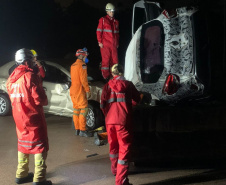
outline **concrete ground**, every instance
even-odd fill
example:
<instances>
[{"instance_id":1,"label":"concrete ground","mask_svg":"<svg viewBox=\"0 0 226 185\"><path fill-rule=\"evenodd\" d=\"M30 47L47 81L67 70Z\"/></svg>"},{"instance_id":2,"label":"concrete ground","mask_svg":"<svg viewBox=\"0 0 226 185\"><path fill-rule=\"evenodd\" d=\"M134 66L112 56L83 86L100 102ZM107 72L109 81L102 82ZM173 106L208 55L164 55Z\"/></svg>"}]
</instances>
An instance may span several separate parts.
<instances>
[{"instance_id":1,"label":"concrete ground","mask_svg":"<svg viewBox=\"0 0 226 185\"><path fill-rule=\"evenodd\" d=\"M97 147L99 146L94 145L94 139L75 136L72 128L71 127L71 119L69 118L49 115L46 115L48 130L50 148L47 161L47 178L57 185L114 185L114 177L110 171L110 163L108 155L108 145ZM185 164L174 166L167 164L155 162L152 166L145 165L136 167L131 165L129 178L131 183L134 185L181 185L185 184L196 185L211 185L215 184L222 185L226 185L226 169L212 165L209 166ZM14 122L12 116L7 116L5 117L0 117L0 185L14 185L16 167L17 165L17 140ZM34 170L33 157L31 154L30 161L30 171Z\"/></svg>"}]
</instances>

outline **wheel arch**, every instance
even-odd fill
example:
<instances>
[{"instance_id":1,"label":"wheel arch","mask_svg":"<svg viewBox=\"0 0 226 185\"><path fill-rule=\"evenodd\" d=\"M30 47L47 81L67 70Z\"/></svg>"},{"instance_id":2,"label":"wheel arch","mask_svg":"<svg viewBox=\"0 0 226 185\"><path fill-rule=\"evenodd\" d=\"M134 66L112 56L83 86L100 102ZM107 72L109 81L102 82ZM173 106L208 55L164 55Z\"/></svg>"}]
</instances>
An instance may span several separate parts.
<instances>
[{"instance_id":1,"label":"wheel arch","mask_svg":"<svg viewBox=\"0 0 226 185\"><path fill-rule=\"evenodd\" d=\"M101 126L104 126L105 125L105 121L103 113L100 108L100 103L96 101L92 100L88 100L88 108L94 109L93 110L94 112L96 117L95 118L95 126L92 128L87 128L90 130L95 129Z\"/></svg>"},{"instance_id":2,"label":"wheel arch","mask_svg":"<svg viewBox=\"0 0 226 185\"><path fill-rule=\"evenodd\" d=\"M8 105L8 107L6 107L6 108L6 112L4 113L3 111L2 115L0 112L0 116L3 116L10 115L12 111L12 108L10 99L8 93L4 92L6 91L0 90L0 98L1 96L4 100L4 96L6 99L6 106Z\"/></svg>"}]
</instances>

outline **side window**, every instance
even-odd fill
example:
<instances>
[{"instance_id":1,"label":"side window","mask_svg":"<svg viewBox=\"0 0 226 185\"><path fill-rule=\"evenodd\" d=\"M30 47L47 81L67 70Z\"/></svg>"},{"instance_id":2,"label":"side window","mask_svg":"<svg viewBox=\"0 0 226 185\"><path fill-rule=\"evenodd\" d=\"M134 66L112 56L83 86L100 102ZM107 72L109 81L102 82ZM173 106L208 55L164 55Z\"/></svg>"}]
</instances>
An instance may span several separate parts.
<instances>
[{"instance_id":1,"label":"side window","mask_svg":"<svg viewBox=\"0 0 226 185\"><path fill-rule=\"evenodd\" d=\"M156 83L160 77L163 71L164 67L164 54L163 56L164 50L164 37L162 25L159 21L153 21L143 26L141 33L140 51L141 67L141 71L142 81L145 83Z\"/></svg>"},{"instance_id":2,"label":"side window","mask_svg":"<svg viewBox=\"0 0 226 185\"><path fill-rule=\"evenodd\" d=\"M161 13L162 11L162 9L155 4L154 3L146 2L145 3L141 5L142 4L136 4L138 5L134 7L133 18L133 35L140 26L148 21L150 21L157 18Z\"/></svg>"},{"instance_id":3,"label":"side window","mask_svg":"<svg viewBox=\"0 0 226 185\"><path fill-rule=\"evenodd\" d=\"M134 10L133 25L133 35L141 25L146 22L146 18L145 9L143 8L137 7L136 6Z\"/></svg>"},{"instance_id":4,"label":"side window","mask_svg":"<svg viewBox=\"0 0 226 185\"><path fill-rule=\"evenodd\" d=\"M162 11L161 8L160 8L155 4L146 2L145 5L146 10L148 13L147 12L148 20L149 21L155 19L160 15Z\"/></svg>"},{"instance_id":5,"label":"side window","mask_svg":"<svg viewBox=\"0 0 226 185\"><path fill-rule=\"evenodd\" d=\"M69 81L69 80L68 76L59 69L53 66L45 64L45 67L46 71L44 81L56 83L65 83Z\"/></svg>"},{"instance_id":6,"label":"side window","mask_svg":"<svg viewBox=\"0 0 226 185\"><path fill-rule=\"evenodd\" d=\"M8 73L10 76L11 74L17 66L15 63L9 70Z\"/></svg>"}]
</instances>

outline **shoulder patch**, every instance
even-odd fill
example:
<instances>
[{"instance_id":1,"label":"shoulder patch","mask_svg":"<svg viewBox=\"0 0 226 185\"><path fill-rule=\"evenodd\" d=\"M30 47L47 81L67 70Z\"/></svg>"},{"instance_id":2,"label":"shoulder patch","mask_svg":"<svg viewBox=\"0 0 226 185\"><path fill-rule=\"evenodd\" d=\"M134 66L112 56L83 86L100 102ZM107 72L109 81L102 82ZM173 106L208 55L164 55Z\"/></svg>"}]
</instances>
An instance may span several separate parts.
<instances>
[{"instance_id":1,"label":"shoulder patch","mask_svg":"<svg viewBox=\"0 0 226 185\"><path fill-rule=\"evenodd\" d=\"M83 69L87 69L87 68L86 64L83 64L82 67Z\"/></svg>"}]
</instances>

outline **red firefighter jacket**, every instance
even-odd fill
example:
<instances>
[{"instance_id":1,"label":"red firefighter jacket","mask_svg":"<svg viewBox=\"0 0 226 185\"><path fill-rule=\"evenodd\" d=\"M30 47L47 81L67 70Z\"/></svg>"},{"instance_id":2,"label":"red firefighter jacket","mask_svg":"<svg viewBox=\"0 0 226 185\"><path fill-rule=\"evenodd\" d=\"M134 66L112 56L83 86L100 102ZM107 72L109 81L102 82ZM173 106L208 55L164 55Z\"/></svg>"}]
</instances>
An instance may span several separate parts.
<instances>
[{"instance_id":1,"label":"red firefighter jacket","mask_svg":"<svg viewBox=\"0 0 226 185\"><path fill-rule=\"evenodd\" d=\"M40 78L33 71L33 70L24 65L19 65L13 72L9 77L6 84L12 105L12 110L14 119L16 124L16 128L18 139L18 151L28 154L32 154L41 153L44 151L48 151L48 144L47 127L46 123L43 109L43 105L48 105L47 97L43 88L41 84Z\"/></svg>"},{"instance_id":2,"label":"red firefighter jacket","mask_svg":"<svg viewBox=\"0 0 226 185\"><path fill-rule=\"evenodd\" d=\"M101 108L105 116L105 120L106 124L116 124L123 125L128 124L131 122L132 110L132 103L134 100L137 104L140 100L140 95L136 88L135 87L132 82L125 80L125 78L121 76L116 76L105 85L102 92L101 99Z\"/></svg>"},{"instance_id":3,"label":"red firefighter jacket","mask_svg":"<svg viewBox=\"0 0 226 185\"><path fill-rule=\"evenodd\" d=\"M110 47L115 46L113 47L117 47L119 44L119 24L118 20L115 19L110 17L111 16L106 15L106 16L99 19L99 22L96 33L97 35L97 39L99 43L103 43L103 46Z\"/></svg>"}]
</instances>

